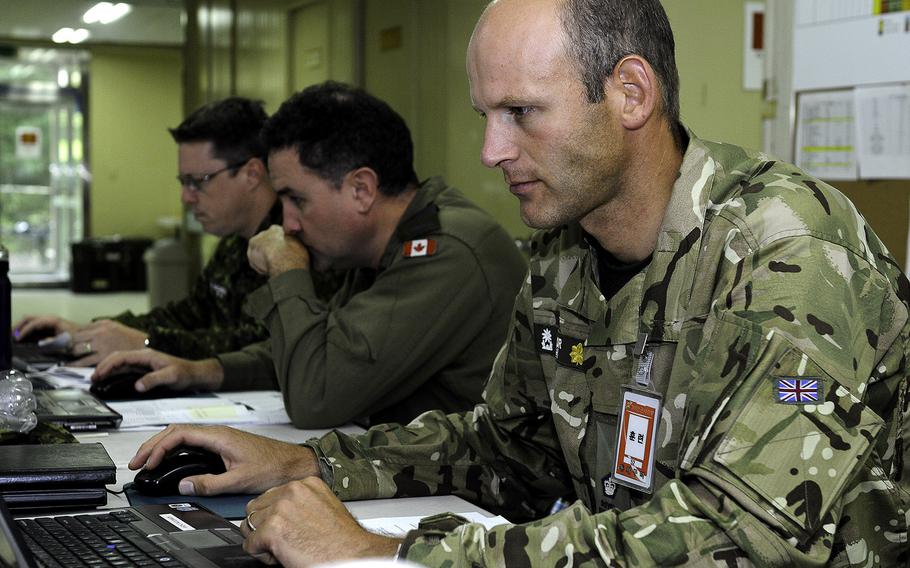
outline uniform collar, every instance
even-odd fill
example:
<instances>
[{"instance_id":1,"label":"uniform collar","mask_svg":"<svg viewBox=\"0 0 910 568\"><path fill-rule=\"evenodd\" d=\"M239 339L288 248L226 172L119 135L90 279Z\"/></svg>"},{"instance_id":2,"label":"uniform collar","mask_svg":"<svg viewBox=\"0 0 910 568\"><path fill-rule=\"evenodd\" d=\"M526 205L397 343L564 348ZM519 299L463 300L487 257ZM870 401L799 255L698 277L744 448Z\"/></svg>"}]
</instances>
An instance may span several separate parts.
<instances>
[{"instance_id":1,"label":"uniform collar","mask_svg":"<svg viewBox=\"0 0 910 568\"><path fill-rule=\"evenodd\" d=\"M704 228L705 213L709 205L716 165L703 142L687 129L689 141L659 232L656 246L651 263L643 272L635 276L607 303L596 285L596 253L583 237L583 232L577 224L570 226L564 237L578 244L579 255L560 258L560 264L571 263L576 265L559 271L569 276L561 290L575 290L571 296L560 295L559 306L591 322L604 322L606 326L598 326L605 336L589 338L593 341L624 342L635 339L639 333L646 332L654 339L672 339L678 336L690 296Z\"/></svg>"},{"instance_id":2,"label":"uniform collar","mask_svg":"<svg viewBox=\"0 0 910 568\"><path fill-rule=\"evenodd\" d=\"M438 207L435 202L446 186L441 177L433 177L421 183L417 189L414 196L402 216L388 243L380 261L379 269L381 270L389 266L395 257L401 250L404 242L439 232L441 227L438 216Z\"/></svg>"}]
</instances>

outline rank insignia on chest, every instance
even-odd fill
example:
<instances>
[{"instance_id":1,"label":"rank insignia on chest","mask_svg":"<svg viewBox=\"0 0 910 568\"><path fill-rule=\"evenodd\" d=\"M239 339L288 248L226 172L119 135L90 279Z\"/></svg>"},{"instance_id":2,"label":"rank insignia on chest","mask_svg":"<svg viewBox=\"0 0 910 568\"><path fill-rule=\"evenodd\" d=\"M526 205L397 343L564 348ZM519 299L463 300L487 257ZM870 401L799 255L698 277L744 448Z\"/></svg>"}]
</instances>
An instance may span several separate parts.
<instances>
[{"instance_id":1,"label":"rank insignia on chest","mask_svg":"<svg viewBox=\"0 0 910 568\"><path fill-rule=\"evenodd\" d=\"M778 403L787 404L814 404L818 403L822 395L821 381L817 378L776 377L775 380L775 389L776 399Z\"/></svg>"},{"instance_id":2,"label":"rank insignia on chest","mask_svg":"<svg viewBox=\"0 0 910 568\"><path fill-rule=\"evenodd\" d=\"M578 370L586 371L593 365L593 360L589 361L585 361L585 340L556 333L554 348L552 352L558 364Z\"/></svg>"},{"instance_id":3,"label":"rank insignia on chest","mask_svg":"<svg viewBox=\"0 0 910 568\"><path fill-rule=\"evenodd\" d=\"M538 338L538 351L544 353L553 354L555 350L555 331L553 327L547 326L536 326L536 330Z\"/></svg>"},{"instance_id":4,"label":"rank insignia on chest","mask_svg":"<svg viewBox=\"0 0 910 568\"><path fill-rule=\"evenodd\" d=\"M433 256L437 250L437 242L433 239L416 239L403 243L403 256L407 258L429 256Z\"/></svg>"}]
</instances>

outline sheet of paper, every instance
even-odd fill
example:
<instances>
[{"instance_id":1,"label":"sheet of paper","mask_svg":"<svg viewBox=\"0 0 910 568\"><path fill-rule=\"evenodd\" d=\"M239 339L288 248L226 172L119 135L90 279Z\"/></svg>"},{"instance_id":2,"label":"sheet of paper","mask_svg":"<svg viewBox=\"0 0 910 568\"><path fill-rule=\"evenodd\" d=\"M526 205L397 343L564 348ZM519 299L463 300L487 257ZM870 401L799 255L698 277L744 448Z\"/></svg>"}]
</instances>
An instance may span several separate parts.
<instances>
[{"instance_id":1,"label":"sheet of paper","mask_svg":"<svg viewBox=\"0 0 910 568\"><path fill-rule=\"evenodd\" d=\"M854 142L855 130L854 97L851 90L801 93L798 100L797 122L796 165L805 171L824 180L857 180L857 160Z\"/></svg>"},{"instance_id":2,"label":"sheet of paper","mask_svg":"<svg viewBox=\"0 0 910 568\"><path fill-rule=\"evenodd\" d=\"M246 418L245 423L268 424L287 424L292 422L285 409L283 398L280 391L234 391L216 393L216 396L222 399L245 405L250 411Z\"/></svg>"},{"instance_id":3,"label":"sheet of paper","mask_svg":"<svg viewBox=\"0 0 910 568\"><path fill-rule=\"evenodd\" d=\"M280 393L276 391L241 391L243 392L221 393L208 396L191 396L142 401L108 402L110 406L123 415L123 420L120 429L145 429L150 426L174 423L205 424L275 424L290 423L290 419L285 411Z\"/></svg>"},{"instance_id":4,"label":"sheet of paper","mask_svg":"<svg viewBox=\"0 0 910 568\"><path fill-rule=\"evenodd\" d=\"M359 521L368 531L384 534L391 536L401 536L414 529L418 528L419 522L424 517L418 516L408 516L404 517L390 517L367 519L360 519ZM501 524L509 524L508 520L501 516L488 517L478 512L457 513L473 523L479 523L488 529Z\"/></svg>"},{"instance_id":5,"label":"sheet of paper","mask_svg":"<svg viewBox=\"0 0 910 568\"><path fill-rule=\"evenodd\" d=\"M60 366L56 365L38 374L59 388L80 388L87 391L91 385L90 377L94 372L94 367L82 367Z\"/></svg>"},{"instance_id":6,"label":"sheet of paper","mask_svg":"<svg viewBox=\"0 0 910 568\"><path fill-rule=\"evenodd\" d=\"M865 179L887 179L910 178L910 84L902 84L862 87L856 87L854 90L857 119L859 168L861 177Z\"/></svg>"},{"instance_id":7,"label":"sheet of paper","mask_svg":"<svg viewBox=\"0 0 910 568\"><path fill-rule=\"evenodd\" d=\"M111 402L107 404L124 416L121 429L134 427L177 423L208 424L224 424L242 421L251 412L246 406L221 399L213 396L198 396L139 401Z\"/></svg>"}]
</instances>

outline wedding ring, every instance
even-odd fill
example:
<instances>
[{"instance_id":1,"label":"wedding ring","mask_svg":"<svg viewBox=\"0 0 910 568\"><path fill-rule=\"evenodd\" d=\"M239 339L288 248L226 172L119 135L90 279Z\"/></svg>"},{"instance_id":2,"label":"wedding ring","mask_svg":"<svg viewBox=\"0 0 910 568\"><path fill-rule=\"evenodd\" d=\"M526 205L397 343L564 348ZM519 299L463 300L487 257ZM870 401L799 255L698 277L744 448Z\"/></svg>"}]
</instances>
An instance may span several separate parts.
<instances>
[{"instance_id":1,"label":"wedding ring","mask_svg":"<svg viewBox=\"0 0 910 568\"><path fill-rule=\"evenodd\" d=\"M82 349L83 353L88 354L93 352L91 342L86 341L82 343Z\"/></svg>"},{"instance_id":2,"label":"wedding ring","mask_svg":"<svg viewBox=\"0 0 910 568\"><path fill-rule=\"evenodd\" d=\"M256 528L251 521L253 515L254 515L255 511L252 511L246 516L245 521L251 532L255 532Z\"/></svg>"}]
</instances>

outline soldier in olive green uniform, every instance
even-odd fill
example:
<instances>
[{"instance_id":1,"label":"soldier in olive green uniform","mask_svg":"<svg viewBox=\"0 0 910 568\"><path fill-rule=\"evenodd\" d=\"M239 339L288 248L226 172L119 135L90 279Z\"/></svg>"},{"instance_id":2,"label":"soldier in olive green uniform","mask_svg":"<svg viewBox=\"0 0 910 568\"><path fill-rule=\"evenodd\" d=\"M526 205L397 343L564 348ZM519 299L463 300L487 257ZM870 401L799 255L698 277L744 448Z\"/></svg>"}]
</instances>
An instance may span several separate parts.
<instances>
[{"instance_id":1,"label":"soldier in olive green uniform","mask_svg":"<svg viewBox=\"0 0 910 568\"><path fill-rule=\"evenodd\" d=\"M480 398L483 383L506 331L513 301L527 266L512 239L491 217L437 177L422 183L385 248L378 267L352 270L340 291L326 303L314 295L309 270L293 270L272 278L267 286L250 296L251 311L269 325L270 342L217 356L226 374L222 389L274 388L276 376L292 421L299 427L334 425L368 415L370 423L404 422L429 409L453 412L472 407ZM428 248L421 254L414 245Z\"/></svg>"},{"instance_id":2,"label":"soldier in olive green uniform","mask_svg":"<svg viewBox=\"0 0 910 568\"><path fill-rule=\"evenodd\" d=\"M118 363L145 363L156 369L141 380L150 386L159 382L221 390L280 389L291 421L300 428L330 427L354 420L373 423L406 422L426 410L464 411L476 404L508 326L512 304L528 265L505 230L457 190L436 177L419 184L413 170L410 134L402 119L386 104L360 90L331 82L306 89L285 102L263 129L273 184L284 205L283 227L274 227L251 239L249 257L254 267L269 275L268 283L249 297L249 311L267 325L270 340L193 364L149 352L123 355ZM313 291L314 271L334 267L351 269L340 291L326 302ZM103 378L113 365L112 360L98 367L98 376Z\"/></svg>"},{"instance_id":3,"label":"soldier in olive green uniform","mask_svg":"<svg viewBox=\"0 0 910 568\"><path fill-rule=\"evenodd\" d=\"M511 329L484 391L485 402L466 414L425 413L407 425L376 426L360 437L331 433L299 450L227 430L170 429L141 447L132 467L190 437L236 460L228 478L186 480L196 493L209 494L245 487L275 488L247 504L246 550L271 552L285 566L345 558L395 554L427 566L906 566L908 562L908 369L910 284L883 245L844 195L790 165L739 147L702 141L680 126L672 33L658 0L501 0L488 7L474 31L468 57L472 102L486 120L482 162L502 169L527 224L545 229L533 238L530 272L515 303ZM402 540L366 533L332 500L449 494L463 496L516 522L488 530L448 514L428 519ZM334 536L310 543L332 526ZM256 464L272 454L268 471Z\"/></svg>"},{"instance_id":4,"label":"soldier in olive green uniform","mask_svg":"<svg viewBox=\"0 0 910 568\"><path fill-rule=\"evenodd\" d=\"M267 282L267 278L251 268L247 256L248 238L234 234L221 239L192 289L188 297L138 315L128 311L109 318L129 327L145 331L148 338L147 346L171 354L192 359L202 359L220 353L234 350L262 340L268 336L268 329L255 318L243 312L243 305L249 295ZM331 272L313 274L316 297L329 298L340 285L341 277ZM282 213L281 204L276 200L268 215L258 227L256 233L281 222Z\"/></svg>"}]
</instances>

